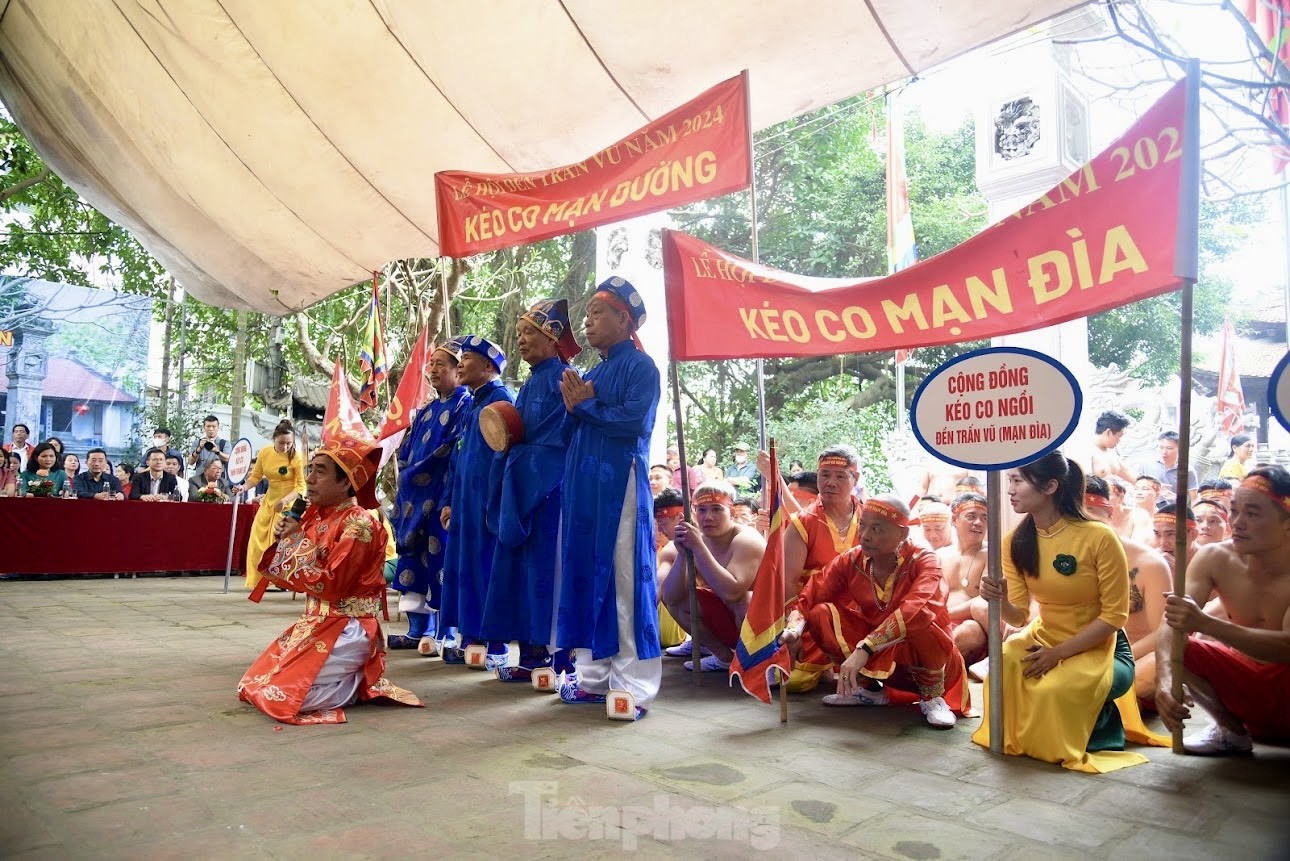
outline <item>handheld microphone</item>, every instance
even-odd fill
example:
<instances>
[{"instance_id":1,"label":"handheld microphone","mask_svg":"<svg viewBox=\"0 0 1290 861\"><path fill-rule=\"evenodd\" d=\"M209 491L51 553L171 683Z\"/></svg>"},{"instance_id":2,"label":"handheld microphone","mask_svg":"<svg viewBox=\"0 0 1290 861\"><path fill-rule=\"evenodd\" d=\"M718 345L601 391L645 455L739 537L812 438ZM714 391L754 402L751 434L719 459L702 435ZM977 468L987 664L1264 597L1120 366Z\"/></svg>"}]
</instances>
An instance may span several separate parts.
<instances>
[{"instance_id":1,"label":"handheld microphone","mask_svg":"<svg viewBox=\"0 0 1290 861\"><path fill-rule=\"evenodd\" d=\"M308 506L308 501L303 497L298 497L294 500L290 509L283 516L290 517L299 523Z\"/></svg>"}]
</instances>

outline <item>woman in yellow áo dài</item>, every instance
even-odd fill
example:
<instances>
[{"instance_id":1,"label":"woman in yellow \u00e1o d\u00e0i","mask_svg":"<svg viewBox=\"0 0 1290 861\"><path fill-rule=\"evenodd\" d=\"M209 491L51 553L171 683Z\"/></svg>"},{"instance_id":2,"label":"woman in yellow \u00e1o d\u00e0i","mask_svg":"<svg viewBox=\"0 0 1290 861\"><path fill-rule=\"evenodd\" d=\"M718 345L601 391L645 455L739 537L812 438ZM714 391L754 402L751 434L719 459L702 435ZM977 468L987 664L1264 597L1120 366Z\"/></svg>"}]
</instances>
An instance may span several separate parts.
<instances>
[{"instance_id":1,"label":"woman in yellow \u00e1o d\u00e0i","mask_svg":"<svg viewBox=\"0 0 1290 861\"><path fill-rule=\"evenodd\" d=\"M250 534L246 558L246 588L253 589L261 578L259 567L264 552L273 542L273 532L284 511L305 491L305 466L302 456L296 451L294 429L290 421L284 419L274 428L272 444L260 450L244 486L254 486L264 479L268 480L269 487L259 506Z\"/></svg>"},{"instance_id":2,"label":"woman in yellow \u00e1o d\u00e0i","mask_svg":"<svg viewBox=\"0 0 1290 861\"><path fill-rule=\"evenodd\" d=\"M1129 579L1125 551L1112 528L1088 518L1083 509L1085 478L1079 465L1055 451L1031 463L1007 472L1007 492L1014 511L1026 517L1002 544L1003 585L983 577L980 588L983 598L999 598L1004 622L1024 629L1004 643L1003 651L1003 753L1024 755L1079 771L1101 773L1147 762L1144 756L1124 750L1126 740L1162 746L1165 742L1144 727L1133 692L1134 661L1123 629L1129 610ZM987 691L985 716L972 741L988 747L991 703ZM1038 604L1038 618L1029 619L1031 598Z\"/></svg>"}]
</instances>

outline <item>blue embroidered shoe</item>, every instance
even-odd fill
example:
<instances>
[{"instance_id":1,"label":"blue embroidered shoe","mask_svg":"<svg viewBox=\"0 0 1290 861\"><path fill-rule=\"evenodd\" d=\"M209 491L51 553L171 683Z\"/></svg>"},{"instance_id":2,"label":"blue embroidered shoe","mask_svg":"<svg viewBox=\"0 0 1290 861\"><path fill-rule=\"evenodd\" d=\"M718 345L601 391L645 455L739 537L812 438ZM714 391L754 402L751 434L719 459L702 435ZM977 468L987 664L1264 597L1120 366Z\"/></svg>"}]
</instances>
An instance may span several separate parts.
<instances>
[{"instance_id":1,"label":"blue embroidered shoe","mask_svg":"<svg viewBox=\"0 0 1290 861\"><path fill-rule=\"evenodd\" d=\"M499 671L507 668L507 664L509 660L509 651L498 653L489 652L485 659L485 669L488 671ZM514 670L519 668L510 668Z\"/></svg>"},{"instance_id":2,"label":"blue embroidered shoe","mask_svg":"<svg viewBox=\"0 0 1290 861\"><path fill-rule=\"evenodd\" d=\"M446 640L440 649L440 657L444 664L464 665L465 661L465 655L464 650L454 645L449 645Z\"/></svg>"},{"instance_id":3,"label":"blue embroidered shoe","mask_svg":"<svg viewBox=\"0 0 1290 861\"><path fill-rule=\"evenodd\" d=\"M496 668L496 673L499 680L503 682L529 682L533 673L530 669L522 667L511 667L504 666Z\"/></svg>"},{"instance_id":4,"label":"blue embroidered shoe","mask_svg":"<svg viewBox=\"0 0 1290 861\"><path fill-rule=\"evenodd\" d=\"M587 692L579 687L576 676L568 675L560 688L560 696L563 702L573 704L604 704L606 700L606 695Z\"/></svg>"},{"instance_id":5,"label":"blue embroidered shoe","mask_svg":"<svg viewBox=\"0 0 1290 861\"><path fill-rule=\"evenodd\" d=\"M417 649L421 638L414 638L407 635L399 634L392 634L387 636L387 650L408 650Z\"/></svg>"}]
</instances>

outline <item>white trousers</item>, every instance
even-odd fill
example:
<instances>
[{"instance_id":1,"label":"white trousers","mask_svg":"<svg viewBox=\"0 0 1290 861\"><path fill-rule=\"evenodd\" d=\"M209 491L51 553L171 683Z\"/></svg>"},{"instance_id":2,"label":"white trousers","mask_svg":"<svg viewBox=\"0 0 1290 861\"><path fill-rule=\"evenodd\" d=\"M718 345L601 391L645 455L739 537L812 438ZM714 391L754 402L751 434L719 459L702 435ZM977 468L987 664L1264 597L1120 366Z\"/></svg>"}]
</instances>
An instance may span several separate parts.
<instances>
[{"instance_id":1,"label":"white trousers","mask_svg":"<svg viewBox=\"0 0 1290 861\"><path fill-rule=\"evenodd\" d=\"M427 603L427 595L409 592L401 592L398 604L398 611L405 613L414 613L429 614L434 612L433 608L430 608Z\"/></svg>"},{"instance_id":2,"label":"white trousers","mask_svg":"<svg viewBox=\"0 0 1290 861\"><path fill-rule=\"evenodd\" d=\"M643 659L637 658L634 612L636 584L635 538L636 532L636 495L634 464L629 474L615 542L614 564L619 653L611 657L593 661L591 649L576 649L574 654L579 685L586 692L604 694L612 690L630 691L638 707L649 708L659 691L662 674L662 658Z\"/></svg>"},{"instance_id":3,"label":"white trousers","mask_svg":"<svg viewBox=\"0 0 1290 861\"><path fill-rule=\"evenodd\" d=\"M300 712L304 713L326 709L340 708L353 703L364 680L363 670L371 650L371 644L359 620L351 618L336 643L301 705Z\"/></svg>"}]
</instances>

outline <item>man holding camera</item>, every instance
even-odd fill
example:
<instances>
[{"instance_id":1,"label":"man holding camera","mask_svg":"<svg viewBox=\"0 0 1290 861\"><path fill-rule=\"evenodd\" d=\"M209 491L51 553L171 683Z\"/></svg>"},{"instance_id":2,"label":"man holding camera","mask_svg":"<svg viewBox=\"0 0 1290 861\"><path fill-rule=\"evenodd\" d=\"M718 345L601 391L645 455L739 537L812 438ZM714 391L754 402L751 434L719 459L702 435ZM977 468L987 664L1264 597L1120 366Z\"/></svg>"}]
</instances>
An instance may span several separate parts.
<instances>
[{"instance_id":1,"label":"man holding camera","mask_svg":"<svg viewBox=\"0 0 1290 861\"><path fill-rule=\"evenodd\" d=\"M193 475L200 477L205 475L207 466L216 459L226 466L230 452L230 443L225 439L219 437L220 421L215 415L207 415L203 420L203 436L197 440L187 462L190 467L195 467Z\"/></svg>"}]
</instances>

